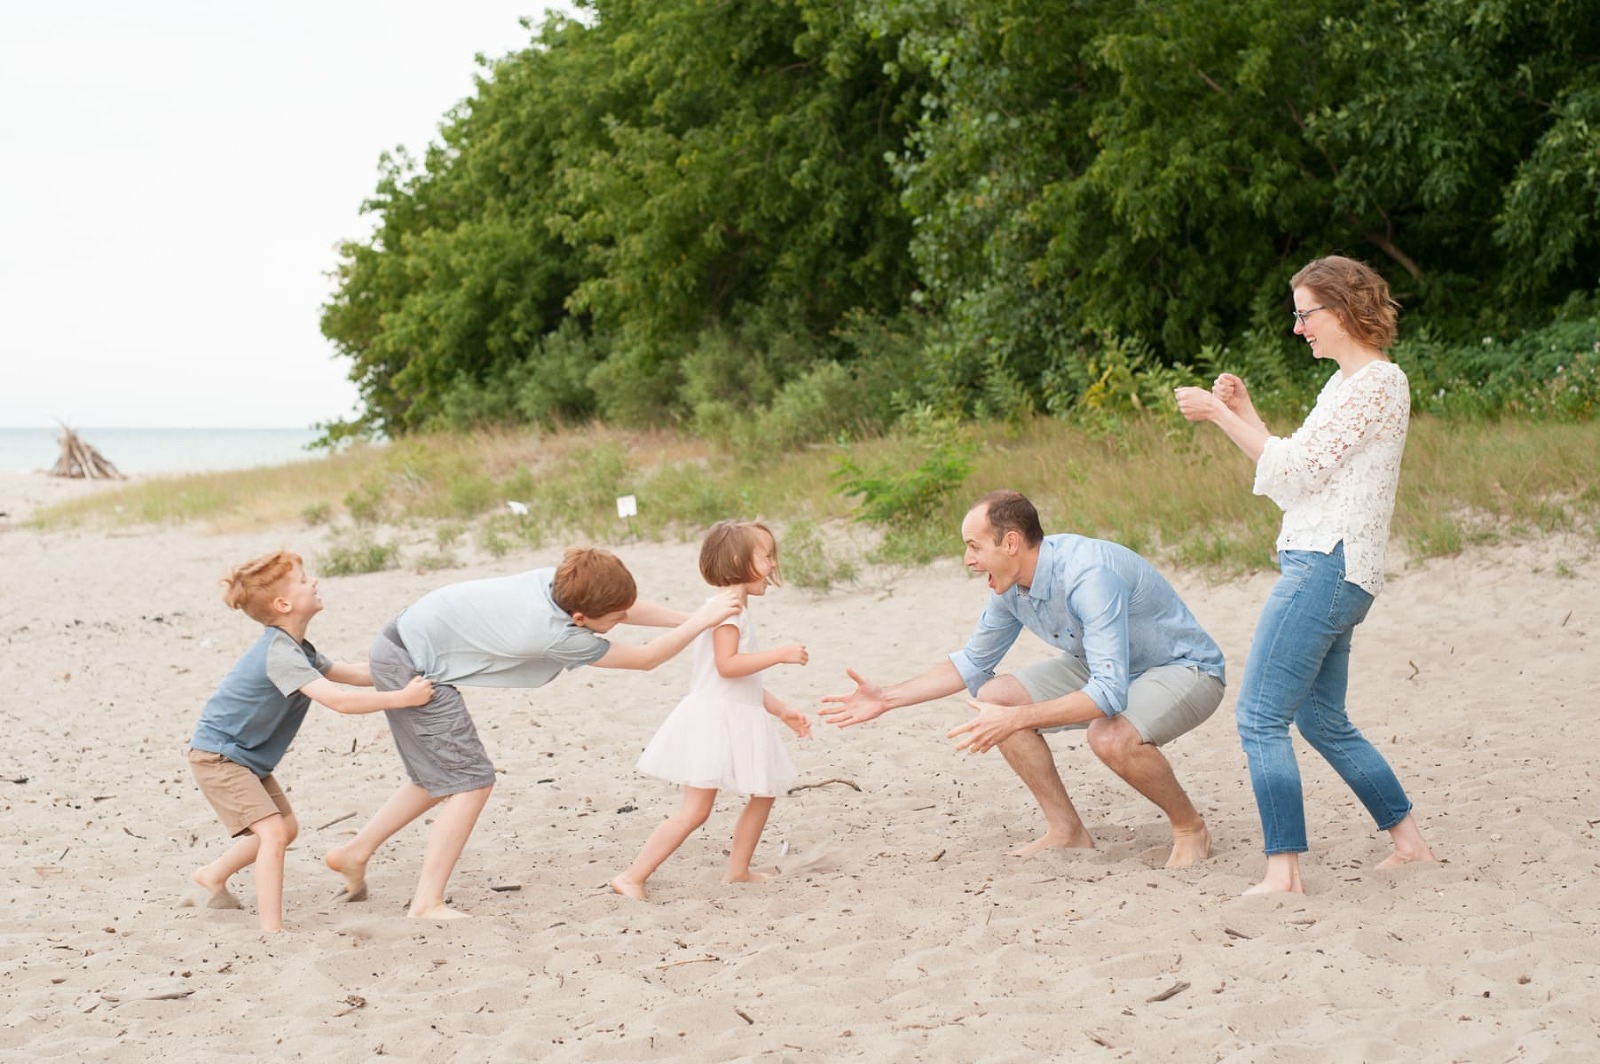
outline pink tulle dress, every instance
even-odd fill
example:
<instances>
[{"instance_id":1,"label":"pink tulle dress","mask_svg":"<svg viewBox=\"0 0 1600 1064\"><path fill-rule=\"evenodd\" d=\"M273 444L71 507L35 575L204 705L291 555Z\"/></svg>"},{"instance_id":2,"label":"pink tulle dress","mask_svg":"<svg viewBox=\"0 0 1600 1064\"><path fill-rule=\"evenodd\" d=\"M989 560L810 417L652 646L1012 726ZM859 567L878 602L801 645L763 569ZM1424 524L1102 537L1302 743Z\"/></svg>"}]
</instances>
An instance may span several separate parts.
<instances>
[{"instance_id":1,"label":"pink tulle dress","mask_svg":"<svg viewBox=\"0 0 1600 1064\"><path fill-rule=\"evenodd\" d=\"M648 743L636 766L640 771L678 784L700 788L735 791L752 796L779 796L793 783L797 774L780 735L775 730L763 705L763 685L760 671L740 678L725 678L716 670L712 627L699 635L694 643L693 676L690 692L679 702ZM758 650L748 608L723 623L738 628L740 653Z\"/></svg>"}]
</instances>

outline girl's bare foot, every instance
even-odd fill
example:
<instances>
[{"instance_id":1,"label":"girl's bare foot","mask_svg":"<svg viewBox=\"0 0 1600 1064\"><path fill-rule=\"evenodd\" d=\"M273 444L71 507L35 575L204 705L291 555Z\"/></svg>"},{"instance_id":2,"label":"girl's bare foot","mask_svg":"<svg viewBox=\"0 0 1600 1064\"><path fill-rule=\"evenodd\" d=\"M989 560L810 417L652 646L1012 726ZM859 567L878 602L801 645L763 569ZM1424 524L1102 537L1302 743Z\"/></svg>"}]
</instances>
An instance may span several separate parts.
<instances>
[{"instance_id":1,"label":"girl's bare foot","mask_svg":"<svg viewBox=\"0 0 1600 1064\"><path fill-rule=\"evenodd\" d=\"M1376 867L1382 869L1396 868L1412 863L1418 863L1437 862L1437 858L1426 846L1419 852L1402 852L1398 849L1388 857L1379 863Z\"/></svg>"},{"instance_id":2,"label":"girl's bare foot","mask_svg":"<svg viewBox=\"0 0 1600 1064\"><path fill-rule=\"evenodd\" d=\"M1009 855L1027 859L1042 851L1050 849L1093 849L1095 845L1094 840L1085 829L1080 828L1075 834L1059 834L1052 830L1047 832L1045 836L1017 849L1009 851Z\"/></svg>"},{"instance_id":3,"label":"girl's bare foot","mask_svg":"<svg viewBox=\"0 0 1600 1064\"><path fill-rule=\"evenodd\" d=\"M191 880L208 894L207 907L213 909L241 909L242 905L237 897L228 890L225 879L219 881L212 878L207 866L194 870L191 874Z\"/></svg>"},{"instance_id":4,"label":"girl's bare foot","mask_svg":"<svg viewBox=\"0 0 1600 1064\"><path fill-rule=\"evenodd\" d=\"M610 889L617 894L629 898L642 901L647 900L643 882L633 882L625 879L620 875L610 881Z\"/></svg>"},{"instance_id":5,"label":"girl's bare foot","mask_svg":"<svg viewBox=\"0 0 1600 1064\"><path fill-rule=\"evenodd\" d=\"M769 881L775 878L775 873L751 871L747 869L742 873L728 873L722 881L726 884L730 884L743 882L748 883L756 883Z\"/></svg>"},{"instance_id":6,"label":"girl's bare foot","mask_svg":"<svg viewBox=\"0 0 1600 1064\"><path fill-rule=\"evenodd\" d=\"M469 914L451 908L444 902L437 902L419 909L415 904L408 913L408 917L419 919L444 920L452 920L470 918Z\"/></svg>"},{"instance_id":7,"label":"girl's bare foot","mask_svg":"<svg viewBox=\"0 0 1600 1064\"><path fill-rule=\"evenodd\" d=\"M333 849L326 854L324 860L327 867L344 877L345 884L342 890L336 897L347 902L357 902L367 900L368 894L365 877L366 860L357 861L346 855L342 849Z\"/></svg>"}]
</instances>

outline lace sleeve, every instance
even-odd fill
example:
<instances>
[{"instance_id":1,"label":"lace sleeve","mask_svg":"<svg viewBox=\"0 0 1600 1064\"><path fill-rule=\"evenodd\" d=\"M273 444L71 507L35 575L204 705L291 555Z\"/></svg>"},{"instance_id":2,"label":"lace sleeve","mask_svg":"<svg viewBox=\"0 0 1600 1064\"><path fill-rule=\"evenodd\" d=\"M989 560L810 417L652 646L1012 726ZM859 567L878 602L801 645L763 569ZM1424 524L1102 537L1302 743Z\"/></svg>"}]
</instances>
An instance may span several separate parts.
<instances>
[{"instance_id":1,"label":"lace sleeve","mask_svg":"<svg viewBox=\"0 0 1600 1064\"><path fill-rule=\"evenodd\" d=\"M1402 373L1365 372L1346 383L1324 391L1306 422L1289 438L1269 438L1258 463L1255 490L1282 504L1314 494L1325 487L1332 475L1356 453L1381 435L1387 426L1404 423L1409 404L1409 388Z\"/></svg>"}]
</instances>

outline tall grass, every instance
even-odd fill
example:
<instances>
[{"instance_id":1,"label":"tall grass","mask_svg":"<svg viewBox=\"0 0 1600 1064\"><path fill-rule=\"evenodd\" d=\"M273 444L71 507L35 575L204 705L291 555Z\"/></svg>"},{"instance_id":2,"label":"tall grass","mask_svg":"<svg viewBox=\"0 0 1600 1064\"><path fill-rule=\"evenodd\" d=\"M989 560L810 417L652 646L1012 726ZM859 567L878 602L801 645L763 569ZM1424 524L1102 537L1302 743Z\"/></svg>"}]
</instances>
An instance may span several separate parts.
<instances>
[{"instance_id":1,"label":"tall grass","mask_svg":"<svg viewBox=\"0 0 1600 1064\"><path fill-rule=\"evenodd\" d=\"M357 542L370 542L373 525L420 525L448 529L449 544L471 539L492 555L555 541L618 542L628 538L693 539L711 522L726 516L761 516L797 531L809 583L819 586L851 577L861 559L839 555L842 543L870 556L872 536L824 536L819 530L854 517L858 501L842 487L843 470L917 469L931 451L928 439L904 435L735 455L683 434L626 432L598 427L552 434L493 432L413 438L279 467L146 480L55 506L36 515L35 524L192 524L227 532L292 523L350 525ZM999 486L1019 489L1035 499L1048 530L1069 530L1115 540L1168 563L1227 574L1268 566L1280 511L1251 492L1252 467L1219 432L1166 416L1143 416L1090 430L1050 418L1019 425L969 425L949 428L972 448L971 472L902 541L957 554L959 521L972 498ZM1600 496L1600 423L1499 422L1419 416L1413 421L1393 531L1418 558L1453 553L1472 543L1568 529L1594 536ZM639 514L625 522L617 516L616 497L635 495ZM429 566L447 565L454 552L440 550L427 558ZM508 500L527 506L527 515L512 513ZM1294 417L1268 418L1269 424L1290 426Z\"/></svg>"}]
</instances>

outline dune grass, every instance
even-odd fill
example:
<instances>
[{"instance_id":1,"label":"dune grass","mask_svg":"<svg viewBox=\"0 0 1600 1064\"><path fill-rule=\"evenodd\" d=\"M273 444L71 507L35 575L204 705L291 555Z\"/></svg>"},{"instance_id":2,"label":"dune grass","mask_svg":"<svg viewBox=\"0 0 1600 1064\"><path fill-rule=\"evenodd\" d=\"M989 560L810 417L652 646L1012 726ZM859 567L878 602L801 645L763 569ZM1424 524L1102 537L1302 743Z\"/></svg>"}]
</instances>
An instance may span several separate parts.
<instances>
[{"instance_id":1,"label":"dune grass","mask_svg":"<svg viewBox=\"0 0 1600 1064\"><path fill-rule=\"evenodd\" d=\"M521 546L634 539L693 539L712 521L731 516L761 516L786 528L786 570L816 587L850 578L884 538L883 531L846 536L859 503L842 489L841 465L912 472L932 450L926 434L803 447L758 456L730 454L684 434L591 428L550 434L495 432L413 438L277 467L144 480L62 504L35 515L36 525L186 524L223 532L291 524L331 525L345 537L338 556L350 565L449 567L463 543L497 556ZM1228 575L1269 566L1280 511L1250 491L1252 467L1218 431L1151 416L1096 432L1043 418L1025 426L953 426L946 429L968 447L970 470L925 517L889 530L903 548L891 561L912 563L959 552L956 528L970 500L994 487L1015 487L1035 499L1048 530L1071 530L1115 540L1168 563ZM1492 422L1417 417L1413 422L1393 531L1415 558L1452 554L1472 543L1565 530L1594 537L1600 502L1600 423ZM399 560L379 542L378 531L396 526L432 528L436 546L425 555ZM639 513L625 522L617 516L616 497L632 494ZM526 516L511 512L508 501L527 507Z\"/></svg>"}]
</instances>

